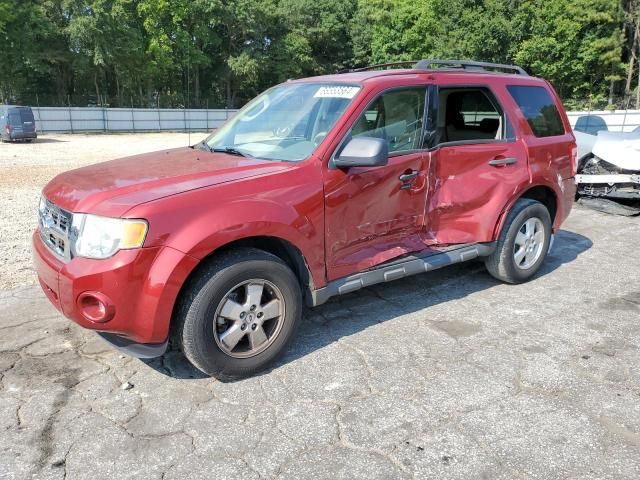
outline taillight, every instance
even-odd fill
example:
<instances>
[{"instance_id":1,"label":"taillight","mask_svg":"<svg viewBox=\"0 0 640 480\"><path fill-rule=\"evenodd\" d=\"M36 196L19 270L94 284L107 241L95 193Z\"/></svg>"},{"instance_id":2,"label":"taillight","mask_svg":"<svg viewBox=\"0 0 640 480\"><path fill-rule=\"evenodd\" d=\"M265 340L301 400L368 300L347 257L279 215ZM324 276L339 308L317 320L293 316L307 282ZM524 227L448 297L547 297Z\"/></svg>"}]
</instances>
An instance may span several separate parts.
<instances>
[{"instance_id":1,"label":"taillight","mask_svg":"<svg viewBox=\"0 0 640 480\"><path fill-rule=\"evenodd\" d=\"M577 161L578 151L577 146L573 146L571 152L571 175L572 177L576 175L577 171Z\"/></svg>"},{"instance_id":2,"label":"taillight","mask_svg":"<svg viewBox=\"0 0 640 480\"><path fill-rule=\"evenodd\" d=\"M7 133L11 133L12 131L12 126L10 125L6 125L5 128Z\"/></svg>"}]
</instances>

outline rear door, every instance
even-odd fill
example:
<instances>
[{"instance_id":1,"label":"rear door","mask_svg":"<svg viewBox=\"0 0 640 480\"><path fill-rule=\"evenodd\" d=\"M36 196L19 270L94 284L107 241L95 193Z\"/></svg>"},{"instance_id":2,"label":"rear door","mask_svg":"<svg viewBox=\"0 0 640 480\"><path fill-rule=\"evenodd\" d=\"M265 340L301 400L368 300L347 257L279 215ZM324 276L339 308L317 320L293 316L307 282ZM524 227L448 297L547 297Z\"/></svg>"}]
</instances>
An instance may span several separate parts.
<instances>
[{"instance_id":1,"label":"rear door","mask_svg":"<svg viewBox=\"0 0 640 480\"><path fill-rule=\"evenodd\" d=\"M494 241L496 224L505 206L521 186L529 181L526 149L522 140L517 138L512 127L514 119L503 108L503 97L506 93L488 85L460 86L444 83L437 86L437 93L431 97L438 102L434 109L437 117L430 140L432 149L429 177L430 183L427 217L424 233L426 244L458 244Z\"/></svg>"},{"instance_id":2,"label":"rear door","mask_svg":"<svg viewBox=\"0 0 640 480\"><path fill-rule=\"evenodd\" d=\"M32 109L27 107L27 108L19 108L20 114L20 119L22 124L22 128L24 133L35 133L35 121Z\"/></svg>"}]
</instances>

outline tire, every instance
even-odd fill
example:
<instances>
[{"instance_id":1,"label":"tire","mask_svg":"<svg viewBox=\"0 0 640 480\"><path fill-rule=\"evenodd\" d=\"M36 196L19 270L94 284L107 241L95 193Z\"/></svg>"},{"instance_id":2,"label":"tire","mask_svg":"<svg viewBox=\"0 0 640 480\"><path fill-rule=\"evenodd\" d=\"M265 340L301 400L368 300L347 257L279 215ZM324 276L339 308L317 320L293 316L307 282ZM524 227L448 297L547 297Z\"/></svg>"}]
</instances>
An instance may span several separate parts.
<instances>
[{"instance_id":1,"label":"tire","mask_svg":"<svg viewBox=\"0 0 640 480\"><path fill-rule=\"evenodd\" d=\"M504 282L514 284L525 282L535 275L543 263L549 250L552 227L550 214L547 208L540 202L525 198L517 201L509 212L493 253L485 259L486 268L493 277ZM528 233L526 229L533 226L535 240L530 239L523 251L522 244Z\"/></svg>"},{"instance_id":2,"label":"tire","mask_svg":"<svg viewBox=\"0 0 640 480\"><path fill-rule=\"evenodd\" d=\"M290 268L276 256L261 250L250 248L243 248L220 254L209 263L203 265L185 286L177 308L174 329L174 338L188 360L197 368L206 374L222 379L234 379L252 375L267 368L281 353L294 335L302 314L302 294L298 279ZM268 319L277 309L281 315ZM234 341L239 338L234 347L230 348Z\"/></svg>"}]
</instances>

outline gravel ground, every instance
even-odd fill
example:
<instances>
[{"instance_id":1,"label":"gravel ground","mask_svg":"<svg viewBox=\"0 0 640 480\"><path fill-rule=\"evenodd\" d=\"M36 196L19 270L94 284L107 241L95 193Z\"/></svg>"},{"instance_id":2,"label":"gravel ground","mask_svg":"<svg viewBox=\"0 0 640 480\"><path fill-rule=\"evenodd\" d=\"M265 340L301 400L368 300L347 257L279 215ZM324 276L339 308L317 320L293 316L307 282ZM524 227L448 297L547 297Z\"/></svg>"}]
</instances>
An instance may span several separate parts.
<instances>
[{"instance_id":1,"label":"gravel ground","mask_svg":"<svg viewBox=\"0 0 640 480\"><path fill-rule=\"evenodd\" d=\"M480 263L469 263L373 287L331 301L305 313L299 334L275 368L260 376L228 384L204 377L187 364L177 351L147 362L125 357L57 313L37 286L0 291L0 479L185 479L446 480L637 480L640 476L640 234L640 218L609 216L577 207L557 237L554 249L536 278L523 285L504 285L491 278Z\"/></svg>"},{"instance_id":2,"label":"gravel ground","mask_svg":"<svg viewBox=\"0 0 640 480\"><path fill-rule=\"evenodd\" d=\"M188 145L189 137L187 133L158 133L109 135L105 134L43 135L33 143L0 143L0 209L3 213L0 225L0 289L32 284L36 282L31 264L31 256L29 239L37 221L36 212L40 191L48 181L61 172L90 164L135 154ZM191 142L195 143L204 137L204 133L191 134Z\"/></svg>"}]
</instances>

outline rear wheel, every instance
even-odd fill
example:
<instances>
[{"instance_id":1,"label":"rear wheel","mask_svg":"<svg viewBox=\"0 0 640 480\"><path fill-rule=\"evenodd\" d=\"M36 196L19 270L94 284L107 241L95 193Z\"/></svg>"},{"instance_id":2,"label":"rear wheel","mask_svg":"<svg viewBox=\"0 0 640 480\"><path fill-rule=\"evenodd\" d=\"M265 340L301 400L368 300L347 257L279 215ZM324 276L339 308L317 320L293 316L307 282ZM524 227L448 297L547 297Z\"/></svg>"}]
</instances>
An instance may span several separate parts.
<instances>
[{"instance_id":1,"label":"rear wheel","mask_svg":"<svg viewBox=\"0 0 640 480\"><path fill-rule=\"evenodd\" d=\"M485 264L490 274L500 280L510 283L520 283L528 280L539 270L545 259L550 245L552 225L549 212L543 204L537 201L529 199L519 199L508 214L506 221L497 243L496 250L485 260Z\"/></svg>"},{"instance_id":2,"label":"rear wheel","mask_svg":"<svg viewBox=\"0 0 640 480\"><path fill-rule=\"evenodd\" d=\"M250 375L264 369L277 358L294 334L302 313L302 295L297 278L288 266L277 257L261 250L247 248L226 252L201 269L185 288L177 314L176 334L178 342L189 361L204 373L222 378L236 378Z\"/></svg>"}]
</instances>

